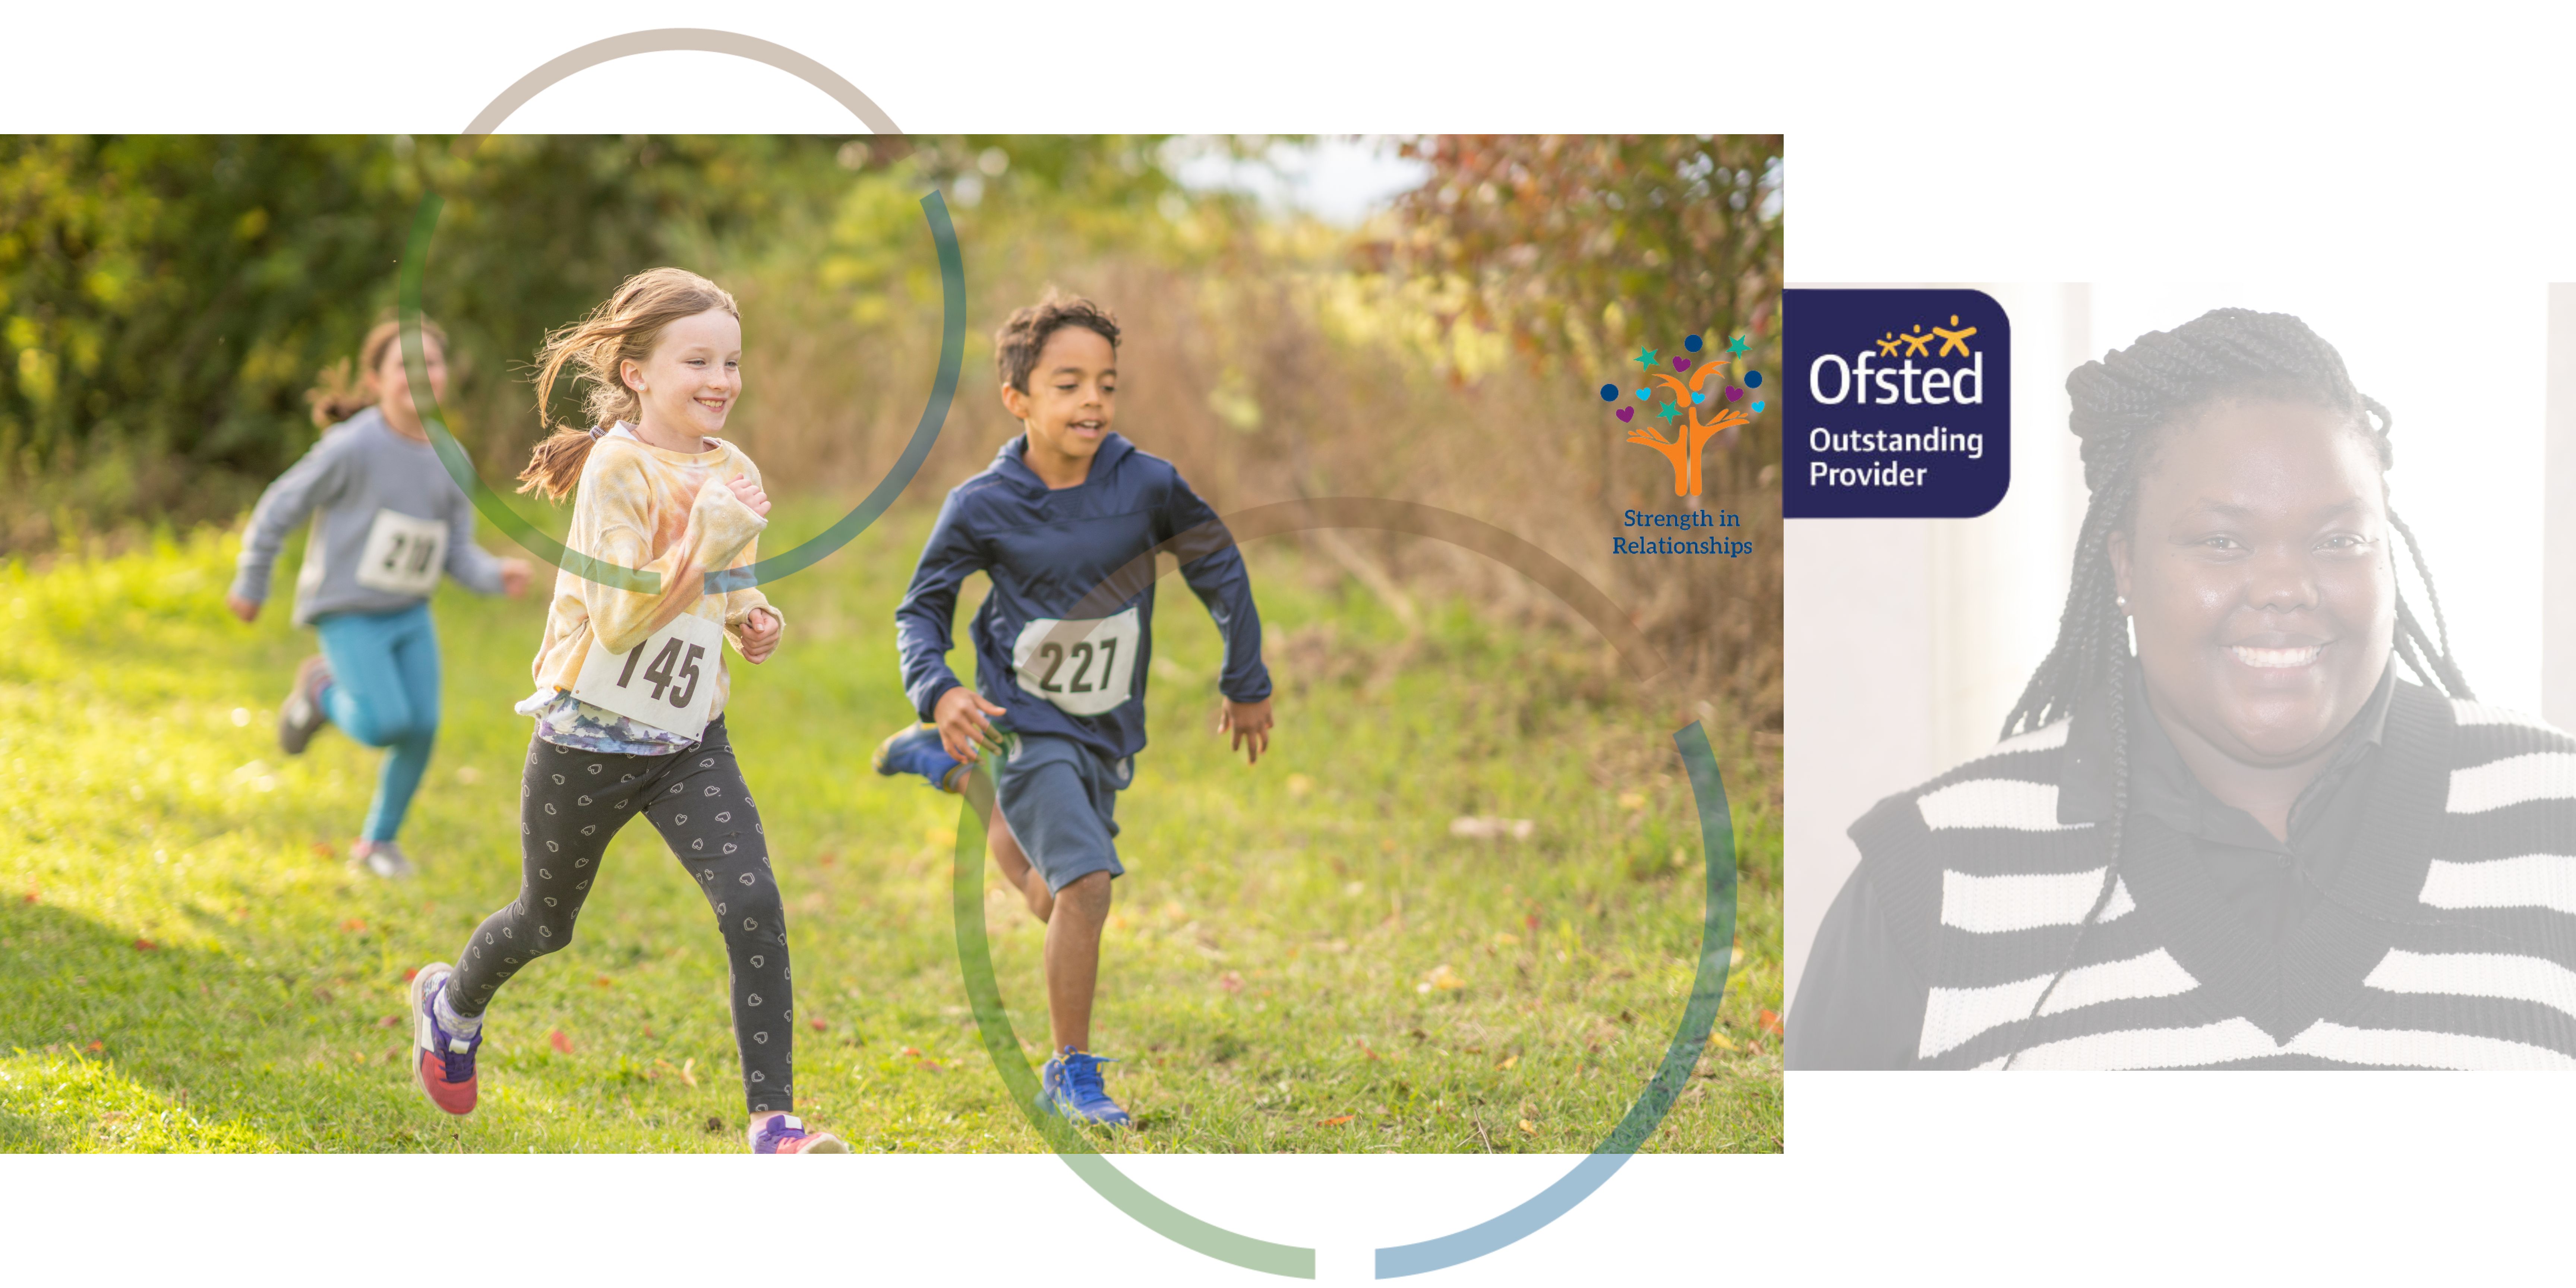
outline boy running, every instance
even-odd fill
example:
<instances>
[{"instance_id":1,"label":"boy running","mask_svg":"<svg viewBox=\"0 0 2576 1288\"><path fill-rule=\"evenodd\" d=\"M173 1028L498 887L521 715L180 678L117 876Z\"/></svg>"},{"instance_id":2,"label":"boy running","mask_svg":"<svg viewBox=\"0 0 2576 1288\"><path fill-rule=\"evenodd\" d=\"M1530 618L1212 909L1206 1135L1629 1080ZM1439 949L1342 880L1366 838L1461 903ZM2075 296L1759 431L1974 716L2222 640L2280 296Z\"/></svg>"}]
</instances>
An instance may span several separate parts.
<instances>
[{"instance_id":1,"label":"boy running","mask_svg":"<svg viewBox=\"0 0 2576 1288\"><path fill-rule=\"evenodd\" d=\"M927 725L894 736L878 753L880 773L919 772L943 790L963 785L956 768L995 750L994 780L1004 827L995 828L995 854L1008 866L1022 855L1048 897L1023 884L1023 893L1047 923L1043 957L1054 1053L1042 1075L1041 1107L1079 1120L1123 1126L1130 1117L1104 1090L1090 1032L1101 933L1122 867L1114 850L1116 794L1131 785L1134 754L1146 745L1144 707L1154 593L1150 580L1122 600L1101 589L1118 571L1167 540L1215 523L1217 516L1170 465L1111 432L1118 325L1098 304L1050 294L1013 314L995 336L1002 402L1026 431L1003 446L989 468L950 491L896 616L906 689ZM1242 559L1220 526L1194 535L1180 570L1225 637L1219 728L1256 764L1271 725L1269 676L1260 658L1260 624ZM946 665L958 587L980 569L993 587L972 624L979 687L966 689Z\"/></svg>"}]
</instances>

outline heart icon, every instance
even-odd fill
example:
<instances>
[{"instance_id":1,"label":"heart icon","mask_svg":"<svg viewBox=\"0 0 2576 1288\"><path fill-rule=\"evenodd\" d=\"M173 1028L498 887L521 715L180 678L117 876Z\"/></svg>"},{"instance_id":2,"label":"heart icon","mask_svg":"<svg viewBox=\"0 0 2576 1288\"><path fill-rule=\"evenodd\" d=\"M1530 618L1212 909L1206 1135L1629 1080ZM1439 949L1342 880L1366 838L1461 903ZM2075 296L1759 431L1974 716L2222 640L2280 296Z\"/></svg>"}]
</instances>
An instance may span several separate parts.
<instances>
[{"instance_id":1,"label":"heart icon","mask_svg":"<svg viewBox=\"0 0 2576 1288\"><path fill-rule=\"evenodd\" d=\"M1725 392L1729 401L1735 401L1742 397L1744 390L1737 387L1730 386Z\"/></svg>"},{"instance_id":2,"label":"heart icon","mask_svg":"<svg viewBox=\"0 0 2576 1288\"><path fill-rule=\"evenodd\" d=\"M1751 409L1753 413L1759 413L1763 411L1766 405L1764 401L1757 400L1752 404Z\"/></svg>"},{"instance_id":3,"label":"heart icon","mask_svg":"<svg viewBox=\"0 0 2576 1288\"><path fill-rule=\"evenodd\" d=\"M1695 404L1703 403L1706 396L1705 392L1693 392L1691 396L1692 402Z\"/></svg>"},{"instance_id":4,"label":"heart icon","mask_svg":"<svg viewBox=\"0 0 2576 1288\"><path fill-rule=\"evenodd\" d=\"M1623 406L1617 409L1616 416L1624 423L1632 420L1634 412L1634 407Z\"/></svg>"},{"instance_id":5,"label":"heart icon","mask_svg":"<svg viewBox=\"0 0 2576 1288\"><path fill-rule=\"evenodd\" d=\"M1635 392L1637 398L1641 401L1651 401L1652 397L1652 391L1648 388L1639 388Z\"/></svg>"},{"instance_id":6,"label":"heart icon","mask_svg":"<svg viewBox=\"0 0 2576 1288\"><path fill-rule=\"evenodd\" d=\"M1673 359L1673 365L1677 371L1684 371L1688 369L1690 365L1690 359L1682 357L1677 357Z\"/></svg>"}]
</instances>

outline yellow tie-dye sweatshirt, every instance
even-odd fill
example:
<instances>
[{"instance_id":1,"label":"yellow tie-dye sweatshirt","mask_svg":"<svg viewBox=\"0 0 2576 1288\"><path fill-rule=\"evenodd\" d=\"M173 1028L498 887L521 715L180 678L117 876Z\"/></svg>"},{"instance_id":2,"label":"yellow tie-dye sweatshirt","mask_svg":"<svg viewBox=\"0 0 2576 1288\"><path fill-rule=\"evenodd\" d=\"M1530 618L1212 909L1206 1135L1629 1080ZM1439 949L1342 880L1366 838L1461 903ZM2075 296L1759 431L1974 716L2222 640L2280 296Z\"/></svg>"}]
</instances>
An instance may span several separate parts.
<instances>
[{"instance_id":1,"label":"yellow tie-dye sweatshirt","mask_svg":"<svg viewBox=\"0 0 2576 1288\"><path fill-rule=\"evenodd\" d=\"M613 565L659 574L659 592L649 594L616 588L559 571L544 635L531 670L539 691L572 689L595 638L612 654L627 651L684 612L720 624L737 650L742 647L742 626L755 608L778 612L757 587L707 595L703 585L708 572L751 564L766 519L750 511L726 483L739 476L760 483L758 467L738 447L719 439L706 439L712 449L691 455L642 443L623 427L596 440L580 477L566 544L571 550ZM723 714L729 694L729 672L720 662L709 720Z\"/></svg>"}]
</instances>

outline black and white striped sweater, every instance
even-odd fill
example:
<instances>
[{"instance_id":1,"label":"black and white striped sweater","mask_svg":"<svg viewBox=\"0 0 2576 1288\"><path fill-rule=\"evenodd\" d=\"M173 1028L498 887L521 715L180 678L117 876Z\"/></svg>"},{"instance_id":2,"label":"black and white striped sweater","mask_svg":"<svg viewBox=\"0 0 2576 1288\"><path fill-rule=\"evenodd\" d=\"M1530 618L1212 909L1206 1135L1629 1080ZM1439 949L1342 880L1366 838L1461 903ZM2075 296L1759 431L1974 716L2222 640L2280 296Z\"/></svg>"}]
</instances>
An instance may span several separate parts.
<instances>
[{"instance_id":1,"label":"black and white striped sweater","mask_svg":"<svg viewBox=\"0 0 2576 1288\"><path fill-rule=\"evenodd\" d=\"M2398 685L2356 848L2331 876L2323 897L2278 944L2266 943L2224 913L2192 862L2190 840L2147 814L2130 813L2118 883L2097 922L2077 935L2108 877L2106 828L2061 820L2058 789L2068 761L2066 722L2002 743L1986 756L1880 804L1851 829L1887 930L1930 972L1913 1067L2018 1068L2324 1067L2576 1068L2576 740L2527 716ZM2067 971L2034 1017L2032 1009L2062 967Z\"/></svg>"}]
</instances>

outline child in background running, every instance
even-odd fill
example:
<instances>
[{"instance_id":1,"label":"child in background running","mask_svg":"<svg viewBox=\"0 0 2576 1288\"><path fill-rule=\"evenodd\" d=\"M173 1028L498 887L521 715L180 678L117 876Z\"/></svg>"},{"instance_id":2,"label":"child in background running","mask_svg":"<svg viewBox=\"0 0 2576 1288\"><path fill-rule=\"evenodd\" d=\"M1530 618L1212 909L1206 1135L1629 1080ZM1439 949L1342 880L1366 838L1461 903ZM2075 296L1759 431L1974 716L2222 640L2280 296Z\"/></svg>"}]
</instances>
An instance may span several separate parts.
<instances>
[{"instance_id":1,"label":"child in background running","mask_svg":"<svg viewBox=\"0 0 2576 1288\"><path fill-rule=\"evenodd\" d=\"M1090 1034L1100 939L1121 865L1114 849L1116 796L1132 783L1133 755L1145 746L1144 699L1151 644L1154 586L1106 588L1112 576L1164 542L1189 534L1178 553L1184 578L1215 619L1227 647L1218 727L1257 764L1271 729L1270 681L1260 656L1260 624L1241 557L1211 510L1170 465L1111 432L1118 328L1112 316L1089 300L1053 296L1013 314L995 337L1002 400L1026 431L1003 446L991 466L949 493L896 617L906 687L926 725L895 735L877 753L879 773L919 772L934 785L953 790L984 747L996 750L994 854L1008 876L1026 870L1021 892L1048 926L1043 955L1054 1051L1043 1072L1041 1105L1052 1112L1103 1125L1124 1125L1130 1117L1105 1091ZM958 586L981 569L993 586L972 624L980 691L964 687L946 665Z\"/></svg>"},{"instance_id":2,"label":"child in background running","mask_svg":"<svg viewBox=\"0 0 2576 1288\"><path fill-rule=\"evenodd\" d=\"M319 443L266 490L250 520L226 606L245 623L256 619L269 592L272 568L287 535L311 513L314 524L298 580L294 621L315 627L323 653L305 660L279 713L278 740L286 755L300 755L323 724L334 723L367 747L390 748L354 856L379 877L401 877L412 869L395 839L430 757L440 715L441 659L427 600L444 572L479 593L521 594L531 575L525 560L495 558L473 543L473 507L438 461L412 397L397 322L385 319L368 332L355 365L361 379L353 385L345 361L309 395L316 424L327 428ZM434 398L446 397L445 335L438 326L422 322L424 362Z\"/></svg>"},{"instance_id":3,"label":"child in background running","mask_svg":"<svg viewBox=\"0 0 2576 1288\"><path fill-rule=\"evenodd\" d=\"M649 575L649 583L619 587L626 574L578 566L561 571L533 671L537 690L515 709L537 719L523 778L523 882L517 898L479 925L454 962L424 965L412 982L416 1082L437 1107L459 1116L473 1110L483 1016L497 989L529 962L566 946L608 843L630 818L647 816L702 889L727 945L734 1019L754 1153L847 1153L835 1136L806 1132L792 1107L792 997L783 910L758 815L731 748L723 715L730 684L721 649L727 640L753 665L772 654L784 623L759 590L719 575L752 563L769 506L756 465L739 448L716 437L740 391L741 324L735 300L709 279L664 267L633 276L584 320L549 337L540 359L536 396L541 416L566 365L590 385L591 429L564 427L541 442L522 478L553 501L578 488L566 544L574 554Z\"/></svg>"}]
</instances>

